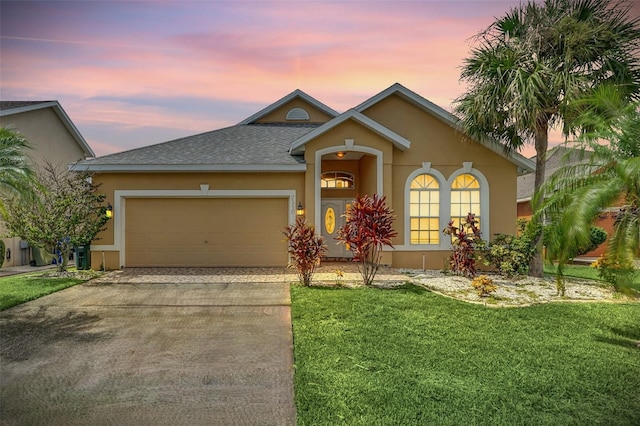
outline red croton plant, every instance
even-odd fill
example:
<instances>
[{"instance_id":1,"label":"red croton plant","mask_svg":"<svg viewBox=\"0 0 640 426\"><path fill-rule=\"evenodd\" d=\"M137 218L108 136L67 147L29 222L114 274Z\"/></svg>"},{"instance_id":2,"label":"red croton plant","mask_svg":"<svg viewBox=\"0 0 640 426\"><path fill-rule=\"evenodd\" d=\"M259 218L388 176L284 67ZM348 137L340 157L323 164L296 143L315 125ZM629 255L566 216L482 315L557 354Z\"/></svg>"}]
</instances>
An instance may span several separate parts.
<instances>
[{"instance_id":1,"label":"red croton plant","mask_svg":"<svg viewBox=\"0 0 640 426\"><path fill-rule=\"evenodd\" d=\"M454 221L450 221L447 227L443 231L444 234L452 237L452 244L453 252L449 260L450 266L453 273L457 275L463 275L467 277L475 277L476 273L476 250L477 246L482 244L481 233L478 225L478 221L473 213L468 213L467 217L463 220L459 227L454 226Z\"/></svg>"},{"instance_id":2,"label":"red croton plant","mask_svg":"<svg viewBox=\"0 0 640 426\"><path fill-rule=\"evenodd\" d=\"M367 195L357 197L347 210L345 214L346 221L344 226L339 229L337 240L346 245L353 253L355 262L359 263L359 269L365 285L371 285L380 265L383 247L387 246L393 248L392 239L397 235L392 226L394 218L393 210L386 205L386 197L380 197L375 194L371 197Z\"/></svg>"},{"instance_id":3,"label":"red croton plant","mask_svg":"<svg viewBox=\"0 0 640 426\"><path fill-rule=\"evenodd\" d=\"M284 232L288 245L288 252L290 256L291 267L296 269L300 282L307 287L311 284L312 276L326 250L323 237L316 234L314 227L307 224L303 218L298 217L295 224L286 227Z\"/></svg>"}]
</instances>

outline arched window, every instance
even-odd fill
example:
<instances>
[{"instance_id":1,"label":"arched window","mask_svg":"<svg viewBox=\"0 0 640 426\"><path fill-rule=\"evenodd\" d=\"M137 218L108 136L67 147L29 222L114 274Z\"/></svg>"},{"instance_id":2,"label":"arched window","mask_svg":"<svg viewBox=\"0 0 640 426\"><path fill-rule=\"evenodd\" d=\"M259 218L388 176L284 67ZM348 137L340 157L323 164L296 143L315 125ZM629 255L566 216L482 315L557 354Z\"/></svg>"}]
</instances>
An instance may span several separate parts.
<instances>
[{"instance_id":1,"label":"arched window","mask_svg":"<svg viewBox=\"0 0 640 426\"><path fill-rule=\"evenodd\" d=\"M289 110L286 116L286 120L299 121L303 121L311 119L307 111L302 108L297 107L290 110Z\"/></svg>"},{"instance_id":2,"label":"arched window","mask_svg":"<svg viewBox=\"0 0 640 426\"><path fill-rule=\"evenodd\" d=\"M451 185L451 220L453 220L455 226L460 226L469 213L473 213L478 221L478 225L481 229L481 191L480 184L477 178L470 174L461 174L454 179Z\"/></svg>"},{"instance_id":3,"label":"arched window","mask_svg":"<svg viewBox=\"0 0 640 426\"><path fill-rule=\"evenodd\" d=\"M439 244L440 240L440 194L438 181L432 176L428 174L420 174L411 183L409 191L410 240L410 244Z\"/></svg>"},{"instance_id":4,"label":"arched window","mask_svg":"<svg viewBox=\"0 0 640 426\"><path fill-rule=\"evenodd\" d=\"M321 178L321 188L334 189L351 189L355 188L355 178L353 173L334 171L322 173Z\"/></svg>"}]
</instances>

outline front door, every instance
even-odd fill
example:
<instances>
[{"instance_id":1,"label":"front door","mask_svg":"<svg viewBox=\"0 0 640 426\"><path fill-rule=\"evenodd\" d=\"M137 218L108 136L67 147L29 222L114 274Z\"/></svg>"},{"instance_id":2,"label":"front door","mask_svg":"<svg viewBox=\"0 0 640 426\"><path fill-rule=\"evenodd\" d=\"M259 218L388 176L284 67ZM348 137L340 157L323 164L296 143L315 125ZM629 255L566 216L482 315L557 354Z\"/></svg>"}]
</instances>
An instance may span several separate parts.
<instances>
[{"instance_id":1,"label":"front door","mask_svg":"<svg viewBox=\"0 0 640 426\"><path fill-rule=\"evenodd\" d=\"M338 229L343 226L345 222L344 213L352 201L349 199L323 199L321 205L321 234L325 239L327 246L326 258L349 258L353 257L352 252L346 249L344 244L340 243L335 239L338 234Z\"/></svg>"}]
</instances>

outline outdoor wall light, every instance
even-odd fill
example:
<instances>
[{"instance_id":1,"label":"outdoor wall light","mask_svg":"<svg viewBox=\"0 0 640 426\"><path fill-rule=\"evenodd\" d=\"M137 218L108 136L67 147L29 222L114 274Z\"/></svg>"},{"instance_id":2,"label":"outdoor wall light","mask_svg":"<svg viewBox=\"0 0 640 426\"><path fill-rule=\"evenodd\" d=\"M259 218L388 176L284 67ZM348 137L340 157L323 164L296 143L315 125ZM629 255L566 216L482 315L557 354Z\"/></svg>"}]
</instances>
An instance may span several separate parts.
<instances>
[{"instance_id":1,"label":"outdoor wall light","mask_svg":"<svg viewBox=\"0 0 640 426\"><path fill-rule=\"evenodd\" d=\"M302 202L299 202L297 206L296 213L297 216L301 216L304 215L304 208Z\"/></svg>"},{"instance_id":2,"label":"outdoor wall light","mask_svg":"<svg viewBox=\"0 0 640 426\"><path fill-rule=\"evenodd\" d=\"M340 159L344 158L344 157L346 153L341 151L335 154L338 159Z\"/></svg>"},{"instance_id":3,"label":"outdoor wall light","mask_svg":"<svg viewBox=\"0 0 640 426\"><path fill-rule=\"evenodd\" d=\"M111 204L109 202L106 209L106 217L108 218L112 218L113 214L113 208Z\"/></svg>"}]
</instances>

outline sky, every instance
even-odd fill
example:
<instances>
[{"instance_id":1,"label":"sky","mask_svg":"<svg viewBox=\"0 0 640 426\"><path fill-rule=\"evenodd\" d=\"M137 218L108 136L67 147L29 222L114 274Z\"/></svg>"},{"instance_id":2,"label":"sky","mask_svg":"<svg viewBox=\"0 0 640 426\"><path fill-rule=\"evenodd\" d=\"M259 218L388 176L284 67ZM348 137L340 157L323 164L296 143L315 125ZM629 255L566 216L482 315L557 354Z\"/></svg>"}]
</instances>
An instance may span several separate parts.
<instances>
[{"instance_id":1,"label":"sky","mask_svg":"<svg viewBox=\"0 0 640 426\"><path fill-rule=\"evenodd\" d=\"M0 100L58 100L98 157L108 154L234 125L298 88L341 113L398 82L449 111L454 101L466 88L459 80L460 67L474 45L473 36L518 4L519 0L379 1L348 0L336 1L273 0L251 1L233 0L165 1L0 1ZM527 147L521 154L534 155L534 147ZM640 0L634 9L640 11Z\"/></svg>"}]
</instances>

